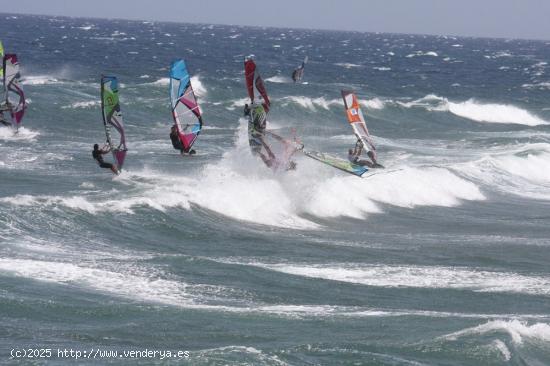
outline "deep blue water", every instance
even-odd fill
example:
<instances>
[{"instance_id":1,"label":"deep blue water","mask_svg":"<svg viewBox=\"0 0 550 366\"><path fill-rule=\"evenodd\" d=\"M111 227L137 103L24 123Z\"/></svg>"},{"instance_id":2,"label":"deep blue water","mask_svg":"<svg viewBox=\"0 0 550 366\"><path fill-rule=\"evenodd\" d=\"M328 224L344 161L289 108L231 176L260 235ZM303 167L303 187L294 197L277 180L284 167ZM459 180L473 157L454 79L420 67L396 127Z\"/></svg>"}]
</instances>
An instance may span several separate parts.
<instances>
[{"instance_id":1,"label":"deep blue water","mask_svg":"<svg viewBox=\"0 0 550 366\"><path fill-rule=\"evenodd\" d=\"M0 37L7 51L17 53L22 67L23 86L30 101L22 130L16 136L7 128L0 129L0 363L9 362L10 349L27 347L117 350L188 350L190 364L306 365L313 364L418 365L550 365L550 66L550 42L320 31L109 20L0 15ZM308 148L343 156L355 142L345 118L339 90L353 88L359 96L386 172L361 180L298 155L298 170L275 174L249 153L242 107L246 100L242 59L254 54L272 101L268 127L287 137L294 130ZM169 138L168 66L175 58L186 58L203 112L205 127L196 144L198 156L182 158L172 149ZM101 73L118 75L129 150L124 173L117 178L91 161L91 145L105 141L98 96ZM307 54L309 59L302 84L292 84L290 74ZM171 362L157 358L139 360L143 364ZM83 363L109 363L109 359L95 359ZM75 362L55 357L48 361Z\"/></svg>"}]
</instances>

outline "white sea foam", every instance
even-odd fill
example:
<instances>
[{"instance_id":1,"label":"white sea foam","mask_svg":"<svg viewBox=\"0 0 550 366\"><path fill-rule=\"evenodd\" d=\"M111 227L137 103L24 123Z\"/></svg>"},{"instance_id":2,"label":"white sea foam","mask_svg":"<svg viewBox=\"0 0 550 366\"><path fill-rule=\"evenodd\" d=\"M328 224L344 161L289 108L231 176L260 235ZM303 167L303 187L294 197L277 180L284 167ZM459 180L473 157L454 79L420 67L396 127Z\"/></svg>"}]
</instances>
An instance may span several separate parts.
<instances>
[{"instance_id":1,"label":"white sea foam","mask_svg":"<svg viewBox=\"0 0 550 366\"><path fill-rule=\"evenodd\" d=\"M203 83L201 82L199 74L191 77L191 82L194 92L200 97L205 97L207 93L207 90Z\"/></svg>"},{"instance_id":2,"label":"white sea foam","mask_svg":"<svg viewBox=\"0 0 550 366\"><path fill-rule=\"evenodd\" d=\"M277 76L273 76L266 79L264 80L266 81L274 83L291 83L293 82L291 78L289 77L284 76L280 75L275 75Z\"/></svg>"},{"instance_id":3,"label":"white sea foam","mask_svg":"<svg viewBox=\"0 0 550 366\"><path fill-rule=\"evenodd\" d=\"M72 103L71 105L60 107L63 109L75 109L84 108L84 109L88 108L92 108L100 105L101 104L99 100L94 100L90 101L84 101Z\"/></svg>"},{"instance_id":4,"label":"white sea foam","mask_svg":"<svg viewBox=\"0 0 550 366\"><path fill-rule=\"evenodd\" d=\"M348 69L353 68L358 68L363 66L361 65L350 63L335 63L336 67L337 66L343 67Z\"/></svg>"},{"instance_id":5,"label":"white sea foam","mask_svg":"<svg viewBox=\"0 0 550 366\"><path fill-rule=\"evenodd\" d=\"M45 75L37 75L35 76L25 76L21 82L25 85L31 85L35 86L40 85L44 85L61 84L62 82L56 78L51 76Z\"/></svg>"},{"instance_id":6,"label":"white sea foam","mask_svg":"<svg viewBox=\"0 0 550 366\"><path fill-rule=\"evenodd\" d=\"M374 99L366 100L360 100L360 104L367 108L372 109L383 109L385 106L385 102L378 98L372 98Z\"/></svg>"},{"instance_id":7,"label":"white sea foam","mask_svg":"<svg viewBox=\"0 0 550 366\"><path fill-rule=\"evenodd\" d=\"M531 84L532 83L527 83L522 85L523 88L530 89L549 90L550 90L550 81L548 82L543 82Z\"/></svg>"},{"instance_id":8,"label":"white sea foam","mask_svg":"<svg viewBox=\"0 0 550 366\"><path fill-rule=\"evenodd\" d=\"M317 107L320 107L328 111L332 105L343 105L343 101L339 99L334 99L328 100L323 97L313 98L302 96L289 96L281 98L281 99L285 105L290 102L299 105L304 108L312 110L316 110Z\"/></svg>"},{"instance_id":9,"label":"white sea foam","mask_svg":"<svg viewBox=\"0 0 550 366\"><path fill-rule=\"evenodd\" d=\"M83 266L70 263L7 258L0 258L0 271L10 273L16 276L61 284L73 285L128 298L175 305L179 305L192 303L192 298L186 291L186 284L163 279L146 277L141 274L123 273L97 268Z\"/></svg>"},{"instance_id":10,"label":"white sea foam","mask_svg":"<svg viewBox=\"0 0 550 366\"><path fill-rule=\"evenodd\" d=\"M453 114L479 122L520 124L529 126L546 125L550 123L530 112L512 105L502 104L482 104L472 99L461 103L449 103L449 111Z\"/></svg>"},{"instance_id":11,"label":"white sea foam","mask_svg":"<svg viewBox=\"0 0 550 366\"><path fill-rule=\"evenodd\" d=\"M442 168L432 168L418 169L406 168L401 170L372 176L367 180L361 180L354 177L345 177L339 176L321 181L311 186L308 196L308 202L305 206L306 212L322 217L348 216L362 219L367 213L380 213L381 209L375 202L397 206L411 208L418 206L436 206L449 207L459 205L461 200L484 200L485 198L476 185L461 178Z\"/></svg>"},{"instance_id":12,"label":"white sea foam","mask_svg":"<svg viewBox=\"0 0 550 366\"><path fill-rule=\"evenodd\" d=\"M204 96L207 94L207 90L204 85L201 81L199 75L196 75L191 77L191 82L194 92L199 96ZM147 84L159 87L165 87L170 85L170 78L161 78L153 82Z\"/></svg>"},{"instance_id":13,"label":"white sea foam","mask_svg":"<svg viewBox=\"0 0 550 366\"><path fill-rule=\"evenodd\" d=\"M491 345L497 350L499 351L505 361L510 361L511 357L511 353L505 343L498 339L493 341Z\"/></svg>"},{"instance_id":14,"label":"white sea foam","mask_svg":"<svg viewBox=\"0 0 550 366\"><path fill-rule=\"evenodd\" d=\"M21 126L17 133L14 128L8 127L0 127L0 140L7 141L12 141L23 140L34 141L36 137L41 134L37 131L33 130L23 126Z\"/></svg>"},{"instance_id":15,"label":"white sea foam","mask_svg":"<svg viewBox=\"0 0 550 366\"><path fill-rule=\"evenodd\" d=\"M406 56L408 58L424 56L438 57L438 56L437 52L433 51L424 52L422 51L417 51L415 52Z\"/></svg>"},{"instance_id":16,"label":"white sea foam","mask_svg":"<svg viewBox=\"0 0 550 366\"><path fill-rule=\"evenodd\" d=\"M534 295L550 295L550 278L539 276L530 276L507 272L497 272L461 267L423 266L364 264L341 263L321 264L316 265L291 263L275 264L252 262L247 264L299 276L353 283L371 286L392 288L397 287L406 287L440 289L453 289L470 290L476 292L489 292L520 293Z\"/></svg>"},{"instance_id":17,"label":"white sea foam","mask_svg":"<svg viewBox=\"0 0 550 366\"><path fill-rule=\"evenodd\" d=\"M524 321L516 320L491 320L484 324L469 328L443 336L442 339L455 340L459 338L481 335L487 335L492 334L497 335L501 333L508 334L514 344L521 345L525 340L550 342L550 325L546 323L535 323L531 325Z\"/></svg>"},{"instance_id":18,"label":"white sea foam","mask_svg":"<svg viewBox=\"0 0 550 366\"><path fill-rule=\"evenodd\" d=\"M461 117L477 122L493 123L512 124L518 124L530 126L545 125L550 124L550 122L544 120L538 116L524 109L508 104L482 103L472 99L462 102L452 102L445 98L431 94L417 100L410 102L397 102L402 106L409 108L416 107L423 107L430 111L447 111Z\"/></svg>"},{"instance_id":19,"label":"white sea foam","mask_svg":"<svg viewBox=\"0 0 550 366\"><path fill-rule=\"evenodd\" d=\"M249 103L249 98L247 97L246 97L230 101L230 105L227 107L225 107L229 110L234 110L237 108L243 108L245 104Z\"/></svg>"},{"instance_id":20,"label":"white sea foam","mask_svg":"<svg viewBox=\"0 0 550 366\"><path fill-rule=\"evenodd\" d=\"M496 190L521 196L534 199L539 199L550 200L550 144L538 143L540 144L529 144L507 149L507 151L500 153L488 154L474 161L462 164L458 167L461 171L472 179L480 181Z\"/></svg>"},{"instance_id":21,"label":"white sea foam","mask_svg":"<svg viewBox=\"0 0 550 366\"><path fill-rule=\"evenodd\" d=\"M160 79L150 83L149 84L156 86L168 86L170 83L170 79L168 78L162 78Z\"/></svg>"}]
</instances>

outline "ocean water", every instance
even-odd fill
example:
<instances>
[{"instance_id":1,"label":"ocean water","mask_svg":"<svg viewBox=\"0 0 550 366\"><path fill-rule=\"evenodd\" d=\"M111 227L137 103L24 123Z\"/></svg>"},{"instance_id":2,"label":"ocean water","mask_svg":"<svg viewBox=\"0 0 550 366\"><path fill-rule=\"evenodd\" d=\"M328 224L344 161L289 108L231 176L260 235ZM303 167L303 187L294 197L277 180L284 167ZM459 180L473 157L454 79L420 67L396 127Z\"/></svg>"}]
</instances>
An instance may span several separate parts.
<instances>
[{"instance_id":1,"label":"ocean water","mask_svg":"<svg viewBox=\"0 0 550 366\"><path fill-rule=\"evenodd\" d=\"M550 357L550 42L321 31L11 15L1 14L0 37L7 51L19 54L29 106L20 134L0 128L0 363L11 363L11 349L38 348L85 350L182 350L190 352L181 362L199 365L549 365ZM246 100L242 58L254 54L272 100L269 128L287 137L295 132L309 148L343 156L355 142L344 114L339 90L353 88L360 98L385 171L362 180L297 155L298 170L275 174L249 153L242 107ZM169 142L168 66L174 58L186 58L204 115L205 128L196 143L197 157L180 157ZM117 177L98 167L91 158L92 144L105 141L99 104L99 80L101 73L118 75L129 150L124 173ZM306 54L309 58L302 84L292 84L290 74ZM128 364L172 364L178 361L157 358L117 359ZM73 363L74 359L56 357L25 362ZM112 358L78 360L83 364L112 363Z\"/></svg>"}]
</instances>

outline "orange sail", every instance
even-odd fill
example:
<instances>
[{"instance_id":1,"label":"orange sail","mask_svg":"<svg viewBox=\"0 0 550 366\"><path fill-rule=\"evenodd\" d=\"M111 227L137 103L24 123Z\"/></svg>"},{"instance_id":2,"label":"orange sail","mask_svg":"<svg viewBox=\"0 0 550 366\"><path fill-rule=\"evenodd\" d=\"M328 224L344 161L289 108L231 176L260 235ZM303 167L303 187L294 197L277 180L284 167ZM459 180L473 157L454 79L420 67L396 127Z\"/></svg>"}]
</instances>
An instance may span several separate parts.
<instances>
[{"instance_id":1,"label":"orange sail","mask_svg":"<svg viewBox=\"0 0 550 366\"><path fill-rule=\"evenodd\" d=\"M363 144L367 148L373 153L376 159L376 148L373 143L370 135L361 109L357 98L355 94L351 91L342 90L342 95L346 111L348 121L353 129L356 136Z\"/></svg>"}]
</instances>

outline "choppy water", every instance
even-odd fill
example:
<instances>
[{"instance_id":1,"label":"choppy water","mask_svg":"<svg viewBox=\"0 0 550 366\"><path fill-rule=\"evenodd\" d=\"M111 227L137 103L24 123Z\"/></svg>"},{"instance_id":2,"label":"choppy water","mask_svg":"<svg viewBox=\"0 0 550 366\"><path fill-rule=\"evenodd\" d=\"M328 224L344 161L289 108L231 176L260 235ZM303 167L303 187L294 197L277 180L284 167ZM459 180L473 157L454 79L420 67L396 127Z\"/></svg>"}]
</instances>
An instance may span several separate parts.
<instances>
[{"instance_id":1,"label":"choppy water","mask_svg":"<svg viewBox=\"0 0 550 366\"><path fill-rule=\"evenodd\" d=\"M6 50L19 54L30 104L21 132L15 137L8 129L0 129L0 351L5 362L12 347L70 347L74 349L189 349L192 364L221 364L550 365L550 102L550 42L356 33L1 15L0 34ZM360 180L300 156L297 171L276 175L249 154L244 120L240 118L246 94L243 82L243 56L254 53L272 99L271 127L287 137L294 127L307 147L341 155L355 142L345 121L339 89L354 88L362 100L383 164L395 171ZM168 64L179 57L187 59L207 124L197 143L198 157L180 158L169 142ZM122 84L120 92L130 148L124 173L116 178L91 160L91 146L104 140L99 104L99 74L116 74ZM303 85L292 85L289 75L307 54L309 58Z\"/></svg>"}]
</instances>

